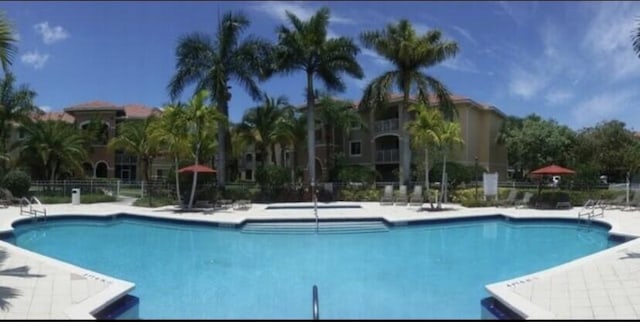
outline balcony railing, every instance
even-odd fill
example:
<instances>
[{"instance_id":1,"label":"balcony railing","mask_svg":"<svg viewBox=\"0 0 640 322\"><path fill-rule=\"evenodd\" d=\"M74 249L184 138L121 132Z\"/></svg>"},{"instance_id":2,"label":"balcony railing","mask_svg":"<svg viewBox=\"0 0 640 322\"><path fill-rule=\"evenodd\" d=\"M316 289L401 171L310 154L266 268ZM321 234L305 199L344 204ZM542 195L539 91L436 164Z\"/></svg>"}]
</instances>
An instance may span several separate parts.
<instances>
[{"instance_id":1,"label":"balcony railing","mask_svg":"<svg viewBox=\"0 0 640 322\"><path fill-rule=\"evenodd\" d=\"M376 133L395 131L398 130L399 126L399 120L396 118L392 119L388 119L386 120L376 121L374 124L374 128Z\"/></svg>"},{"instance_id":2,"label":"balcony railing","mask_svg":"<svg viewBox=\"0 0 640 322\"><path fill-rule=\"evenodd\" d=\"M377 150L376 153L376 162L398 162L399 160L399 150L397 149L389 149L385 150Z\"/></svg>"}]
</instances>

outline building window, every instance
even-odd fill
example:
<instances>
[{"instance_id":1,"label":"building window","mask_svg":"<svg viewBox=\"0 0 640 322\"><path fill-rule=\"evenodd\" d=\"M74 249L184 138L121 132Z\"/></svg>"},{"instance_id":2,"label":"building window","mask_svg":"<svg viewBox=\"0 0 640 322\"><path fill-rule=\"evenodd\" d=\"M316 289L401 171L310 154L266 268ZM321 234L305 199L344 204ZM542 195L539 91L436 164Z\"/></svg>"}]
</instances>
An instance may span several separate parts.
<instances>
[{"instance_id":1,"label":"building window","mask_svg":"<svg viewBox=\"0 0 640 322\"><path fill-rule=\"evenodd\" d=\"M245 158L246 162L252 162L253 158L252 154L248 153L249 154L246 154Z\"/></svg>"},{"instance_id":2,"label":"building window","mask_svg":"<svg viewBox=\"0 0 640 322\"><path fill-rule=\"evenodd\" d=\"M162 169L157 169L156 172L156 176L159 180L160 179L164 178L164 170Z\"/></svg>"},{"instance_id":3,"label":"building window","mask_svg":"<svg viewBox=\"0 0 640 322\"><path fill-rule=\"evenodd\" d=\"M248 169L246 170L245 171L245 180L253 180L253 175L252 170Z\"/></svg>"},{"instance_id":4,"label":"building window","mask_svg":"<svg viewBox=\"0 0 640 322\"><path fill-rule=\"evenodd\" d=\"M361 154L361 141L351 141L350 144L350 156L360 156Z\"/></svg>"},{"instance_id":5,"label":"building window","mask_svg":"<svg viewBox=\"0 0 640 322\"><path fill-rule=\"evenodd\" d=\"M318 143L322 141L322 130L320 129L316 129L315 132L315 139L316 143Z\"/></svg>"},{"instance_id":6,"label":"building window","mask_svg":"<svg viewBox=\"0 0 640 322\"><path fill-rule=\"evenodd\" d=\"M361 122L357 121L353 121L355 122L351 122L351 129L353 130L357 130L361 128Z\"/></svg>"}]
</instances>

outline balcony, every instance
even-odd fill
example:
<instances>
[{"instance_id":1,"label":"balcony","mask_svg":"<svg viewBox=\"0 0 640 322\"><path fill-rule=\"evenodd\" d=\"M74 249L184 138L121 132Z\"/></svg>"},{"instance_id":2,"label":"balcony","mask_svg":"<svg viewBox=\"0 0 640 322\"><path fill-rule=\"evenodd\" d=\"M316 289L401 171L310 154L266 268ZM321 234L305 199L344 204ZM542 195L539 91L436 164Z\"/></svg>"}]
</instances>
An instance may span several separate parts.
<instances>
[{"instance_id":1,"label":"balcony","mask_svg":"<svg viewBox=\"0 0 640 322\"><path fill-rule=\"evenodd\" d=\"M399 149L388 149L386 150L377 150L376 153L376 162L398 162L399 160Z\"/></svg>"},{"instance_id":2,"label":"balcony","mask_svg":"<svg viewBox=\"0 0 640 322\"><path fill-rule=\"evenodd\" d=\"M374 129L375 133L391 132L396 131L399 129L399 121L396 117L392 119L388 119L374 122Z\"/></svg>"}]
</instances>

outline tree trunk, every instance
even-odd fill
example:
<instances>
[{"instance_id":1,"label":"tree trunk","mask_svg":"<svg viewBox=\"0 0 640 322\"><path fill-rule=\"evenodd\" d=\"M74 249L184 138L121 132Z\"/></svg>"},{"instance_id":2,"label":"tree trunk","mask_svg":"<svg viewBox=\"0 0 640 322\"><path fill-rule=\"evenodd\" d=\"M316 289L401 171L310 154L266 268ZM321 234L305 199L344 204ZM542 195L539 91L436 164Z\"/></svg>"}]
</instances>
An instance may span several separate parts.
<instances>
[{"instance_id":1,"label":"tree trunk","mask_svg":"<svg viewBox=\"0 0 640 322\"><path fill-rule=\"evenodd\" d=\"M445 147L443 155L443 168L442 172L441 189L441 193L438 199L438 207L440 210L441 206L441 200L444 200L444 197L446 193L446 165L447 154L447 150Z\"/></svg>"},{"instance_id":2,"label":"tree trunk","mask_svg":"<svg viewBox=\"0 0 640 322\"><path fill-rule=\"evenodd\" d=\"M430 199L430 194L429 169L429 158L428 147L425 147L425 188L426 194L431 206L432 209L433 207L433 202L431 198Z\"/></svg>"},{"instance_id":3,"label":"tree trunk","mask_svg":"<svg viewBox=\"0 0 640 322\"><path fill-rule=\"evenodd\" d=\"M409 144L409 137L406 132L404 124L405 124L405 112L408 106L410 93L407 87L404 92L404 96L402 104L398 108L398 116L399 128L400 138L399 136L400 144L400 184L408 185L410 180L410 172L411 152Z\"/></svg>"},{"instance_id":4,"label":"tree trunk","mask_svg":"<svg viewBox=\"0 0 640 322\"><path fill-rule=\"evenodd\" d=\"M193 205L195 196L197 182L198 172L194 171L191 191L190 198L188 206L188 209L191 209ZM200 142L198 142L196 147L195 162L196 168L199 163L199 158Z\"/></svg>"},{"instance_id":5,"label":"tree trunk","mask_svg":"<svg viewBox=\"0 0 640 322\"><path fill-rule=\"evenodd\" d=\"M226 126L222 123L218 123L218 149L217 153L218 157L217 164L217 182L220 187L225 186L226 174ZM224 116L228 118L228 101L226 96L217 100L218 105L218 109ZM196 162L197 165L197 159Z\"/></svg>"},{"instance_id":6,"label":"tree trunk","mask_svg":"<svg viewBox=\"0 0 640 322\"><path fill-rule=\"evenodd\" d=\"M311 201L313 201L313 197L315 193L315 186L316 182L315 173L315 133L314 110L315 100L313 86L313 74L308 71L307 74L307 119L308 151L308 170L309 180L311 192Z\"/></svg>"},{"instance_id":7,"label":"tree trunk","mask_svg":"<svg viewBox=\"0 0 640 322\"><path fill-rule=\"evenodd\" d=\"M178 170L179 166L179 160L177 156L177 155L174 156L175 168L175 172L176 190L177 200L179 205L182 205L180 190L179 178L179 174Z\"/></svg>"}]
</instances>

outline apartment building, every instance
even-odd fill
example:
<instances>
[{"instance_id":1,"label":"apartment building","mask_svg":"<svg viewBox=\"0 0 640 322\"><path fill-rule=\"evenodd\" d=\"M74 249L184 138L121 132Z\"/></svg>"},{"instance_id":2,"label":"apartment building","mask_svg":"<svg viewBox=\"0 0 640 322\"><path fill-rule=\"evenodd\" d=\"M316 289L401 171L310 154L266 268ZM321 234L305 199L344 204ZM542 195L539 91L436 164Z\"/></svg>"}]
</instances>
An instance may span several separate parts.
<instances>
[{"instance_id":1,"label":"apartment building","mask_svg":"<svg viewBox=\"0 0 640 322\"><path fill-rule=\"evenodd\" d=\"M329 127L321 125L316 127L316 177L319 182L326 181L328 177L329 166L327 162L329 153L343 152L347 163L371 167L379 173L382 181L397 181L400 164L400 127L398 115L398 108L402 101L402 95L391 95L387 103L387 107L368 110L357 110L365 126L351 128L348 134L339 131L328 133ZM497 172L500 179L506 179L508 165L506 147L497 143L497 135L507 116L494 106L480 103L464 96L452 95L451 98L458 113L453 121L460 122L462 137L465 144L450 151L448 161L469 165L477 164L489 172ZM252 180L256 166L252 154L249 150L240 166L240 172L243 179ZM424 149L412 149L411 167L424 161ZM305 148L297 148L296 153L297 165L306 168L307 154ZM349 108L358 109L358 102L349 102ZM285 152L285 164L290 164L289 153ZM416 102L412 97L411 102ZM410 119L414 116L409 114Z\"/></svg>"},{"instance_id":2,"label":"apartment building","mask_svg":"<svg viewBox=\"0 0 640 322\"><path fill-rule=\"evenodd\" d=\"M88 161L83 164L86 177L93 178L116 178L126 181L134 181L141 180L143 176L138 166L136 156L129 155L121 151L112 151L106 147L109 140L117 135L117 126L122 122L135 119L145 119L156 113L160 113L159 109L139 104L118 105L103 101L92 101L74 105L63 109L63 112L53 112L47 113L40 118L44 120L61 120L75 125L82 129L86 129L91 124L97 123L102 125L101 131L92 144ZM164 177L171 165L168 160L159 159L154 161L151 171L153 177Z\"/></svg>"}]
</instances>

